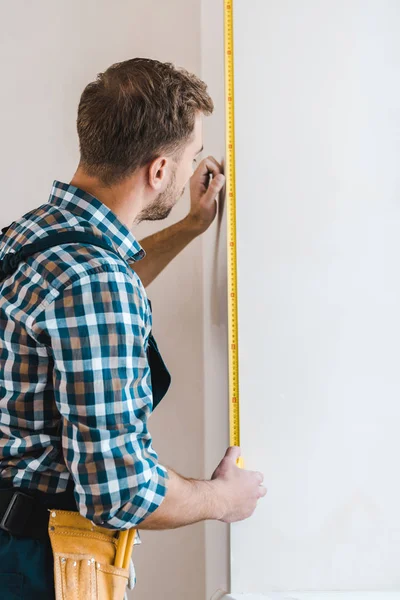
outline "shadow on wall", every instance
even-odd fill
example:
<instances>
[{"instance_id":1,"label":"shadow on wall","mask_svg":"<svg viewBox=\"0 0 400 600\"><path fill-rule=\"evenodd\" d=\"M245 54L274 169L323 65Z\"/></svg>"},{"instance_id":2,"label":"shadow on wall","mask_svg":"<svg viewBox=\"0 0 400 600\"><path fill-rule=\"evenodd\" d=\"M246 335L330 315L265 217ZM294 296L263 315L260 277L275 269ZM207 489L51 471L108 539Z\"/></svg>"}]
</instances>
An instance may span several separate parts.
<instances>
[{"instance_id":1,"label":"shadow on wall","mask_svg":"<svg viewBox=\"0 0 400 600\"><path fill-rule=\"evenodd\" d=\"M224 222L223 218L224 214L226 197L226 187L224 187L220 195L218 202L218 207L216 233L212 266L211 293L211 299L218 299L218 302L211 302L211 314L212 324L218 326L226 324L226 298L227 278L221 278L221 273L225 273L225 261L221 266L220 256L220 252L226 252L225 243L225 236L221 234L221 229ZM223 172L225 169L225 165L223 160L222 162Z\"/></svg>"}]
</instances>

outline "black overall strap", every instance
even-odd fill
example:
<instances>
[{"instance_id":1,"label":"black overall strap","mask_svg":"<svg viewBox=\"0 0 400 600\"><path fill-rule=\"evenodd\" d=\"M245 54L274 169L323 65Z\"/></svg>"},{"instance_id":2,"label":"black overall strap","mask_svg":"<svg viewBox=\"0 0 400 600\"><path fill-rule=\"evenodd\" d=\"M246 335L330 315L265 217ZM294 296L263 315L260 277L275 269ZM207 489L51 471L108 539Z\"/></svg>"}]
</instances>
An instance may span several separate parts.
<instances>
[{"instance_id":1,"label":"black overall strap","mask_svg":"<svg viewBox=\"0 0 400 600\"><path fill-rule=\"evenodd\" d=\"M18 252L8 252L0 262L0 283L15 271L21 261L32 255L52 247L67 243L77 243L95 245L112 252L120 258L124 260L118 252L108 243L103 239L90 232L76 231L66 231L59 233L53 233L48 235L22 247Z\"/></svg>"}]
</instances>

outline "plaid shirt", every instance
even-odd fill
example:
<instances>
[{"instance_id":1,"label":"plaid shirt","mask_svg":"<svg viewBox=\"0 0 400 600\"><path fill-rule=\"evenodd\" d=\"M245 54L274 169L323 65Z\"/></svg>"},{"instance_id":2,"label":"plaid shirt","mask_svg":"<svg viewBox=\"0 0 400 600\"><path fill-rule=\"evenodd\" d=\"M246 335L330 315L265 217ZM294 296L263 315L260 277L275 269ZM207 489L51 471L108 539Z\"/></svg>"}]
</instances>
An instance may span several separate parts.
<instances>
[{"instance_id":1,"label":"plaid shirt","mask_svg":"<svg viewBox=\"0 0 400 600\"><path fill-rule=\"evenodd\" d=\"M160 505L166 493L167 470L159 464L146 423L152 411L151 377L146 352L152 322L151 309L142 283L131 267L145 255L143 250L132 234L104 204L89 194L73 186L55 181L49 201L15 221L0 240L0 257L50 233L72 229L106 236L122 258L98 247L70 243L48 249L27 258L0 286L0 479L12 480L15 487L27 487L53 493L65 491L69 478L73 478L79 512L96 524L114 530L137 525Z\"/></svg>"}]
</instances>

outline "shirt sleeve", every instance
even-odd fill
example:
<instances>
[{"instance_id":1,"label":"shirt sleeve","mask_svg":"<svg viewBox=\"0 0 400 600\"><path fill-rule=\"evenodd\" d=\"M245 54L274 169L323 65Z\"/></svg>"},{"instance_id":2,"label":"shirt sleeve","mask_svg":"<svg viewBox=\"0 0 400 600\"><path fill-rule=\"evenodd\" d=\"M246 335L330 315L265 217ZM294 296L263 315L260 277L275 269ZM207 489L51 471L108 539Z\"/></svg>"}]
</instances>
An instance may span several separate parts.
<instances>
[{"instance_id":1,"label":"shirt sleeve","mask_svg":"<svg viewBox=\"0 0 400 600\"><path fill-rule=\"evenodd\" d=\"M136 526L160 506L166 494L167 470L159 464L147 426L148 418L152 410L151 375L146 353L146 346L151 327L151 317L145 293L133 278L122 272L106 271L80 276L78 280L64 288L60 294L46 306L35 320L34 330L46 341L52 361L54 396L62 421L62 449L66 465L74 480L76 497L80 514L101 526L111 529L121 529Z\"/></svg>"}]
</instances>

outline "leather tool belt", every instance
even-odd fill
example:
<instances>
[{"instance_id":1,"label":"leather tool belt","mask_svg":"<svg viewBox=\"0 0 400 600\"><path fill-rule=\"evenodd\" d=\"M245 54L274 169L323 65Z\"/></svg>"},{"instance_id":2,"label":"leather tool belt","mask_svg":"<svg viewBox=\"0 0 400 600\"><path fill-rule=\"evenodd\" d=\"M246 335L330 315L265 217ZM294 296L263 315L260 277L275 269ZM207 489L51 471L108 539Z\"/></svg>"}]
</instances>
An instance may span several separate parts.
<instances>
[{"instance_id":1,"label":"leather tool belt","mask_svg":"<svg viewBox=\"0 0 400 600\"><path fill-rule=\"evenodd\" d=\"M44 542L50 542L53 551L55 592L56 600L123 600L129 579L129 566L136 535L135 529L119 531L97 526L90 520L80 515L78 511L46 506L38 493L16 488L0 489L0 527L14 536L31 537ZM53 496L63 496L65 494L58 494Z\"/></svg>"}]
</instances>

